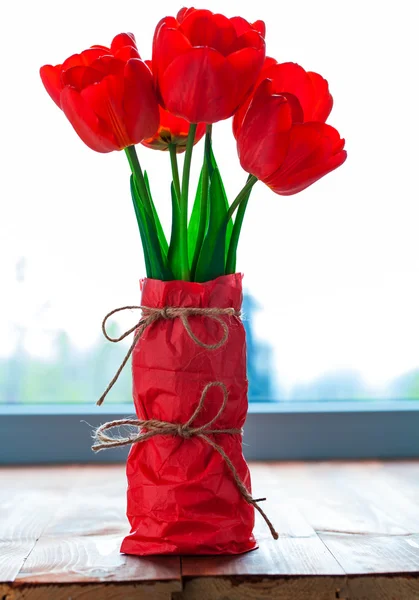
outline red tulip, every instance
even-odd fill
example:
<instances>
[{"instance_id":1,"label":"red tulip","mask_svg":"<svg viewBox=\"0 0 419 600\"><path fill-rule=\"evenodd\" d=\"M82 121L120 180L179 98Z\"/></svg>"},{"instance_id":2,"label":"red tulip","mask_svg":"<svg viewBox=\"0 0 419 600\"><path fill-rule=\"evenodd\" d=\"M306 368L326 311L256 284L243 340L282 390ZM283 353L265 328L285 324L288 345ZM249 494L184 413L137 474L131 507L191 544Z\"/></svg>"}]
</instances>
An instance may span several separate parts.
<instances>
[{"instance_id":1,"label":"red tulip","mask_svg":"<svg viewBox=\"0 0 419 600\"><path fill-rule=\"evenodd\" d=\"M94 46L67 59L63 64L55 66L46 65L41 68L40 74L45 87L50 96L63 111L79 136L89 147L98 152L108 152L125 148L153 135L157 130L159 122L158 106L150 70L140 58L133 34L122 33L114 38L110 48L102 46Z\"/></svg>"},{"instance_id":2,"label":"red tulip","mask_svg":"<svg viewBox=\"0 0 419 600\"><path fill-rule=\"evenodd\" d=\"M290 195L301 191L345 162L347 153L344 149L344 141L333 127L318 121L301 122L301 107L292 94L277 94L273 81L265 80L257 88L237 135L238 154L243 169L257 177L277 193L283 195Z\"/></svg>"},{"instance_id":3,"label":"red tulip","mask_svg":"<svg viewBox=\"0 0 419 600\"><path fill-rule=\"evenodd\" d=\"M277 63L275 59L267 57L252 95L246 99L235 114L233 122L233 132L236 138L250 103L257 87L263 80L268 79L272 80L272 87L273 93L280 94L285 93L292 94L297 100L301 107L300 122L316 121L325 123L332 109L333 99L329 92L328 83L322 76L314 72L306 72L302 67L295 63Z\"/></svg>"},{"instance_id":4,"label":"red tulip","mask_svg":"<svg viewBox=\"0 0 419 600\"><path fill-rule=\"evenodd\" d=\"M208 10L184 9L178 13L177 18L167 17L161 20L156 29L153 42L153 71L163 106L172 113L183 118L192 123L204 122L213 123L232 116L256 82L265 57L264 24L261 20L251 25L241 17L227 18L220 14L214 14Z\"/></svg>"}]
</instances>

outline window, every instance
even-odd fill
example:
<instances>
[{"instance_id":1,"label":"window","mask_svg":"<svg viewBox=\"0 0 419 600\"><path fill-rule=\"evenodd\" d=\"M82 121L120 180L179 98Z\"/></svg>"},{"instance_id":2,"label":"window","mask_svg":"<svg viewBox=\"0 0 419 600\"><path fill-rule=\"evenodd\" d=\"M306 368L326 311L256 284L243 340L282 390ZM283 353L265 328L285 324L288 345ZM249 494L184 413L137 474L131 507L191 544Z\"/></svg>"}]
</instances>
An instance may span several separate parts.
<instances>
[{"instance_id":1,"label":"window","mask_svg":"<svg viewBox=\"0 0 419 600\"><path fill-rule=\"evenodd\" d=\"M278 414L283 437L297 435L301 450L278 453L283 456L317 455L301 449L315 430L326 433L317 456L348 454L351 435L370 439L369 454L410 455L419 452L416 440L419 388L419 276L418 205L416 175L418 124L414 117L417 97L413 74L416 70L413 4L404 0L396 12L394 2L357 6L326 0L281 4L243 1L238 12L250 20L266 20L268 54L282 61L294 61L327 77L336 104L328 121L347 139L348 163L296 197L279 197L259 182L254 189L246 217L237 267L245 273L245 312L248 318L250 400L254 403L248 429L270 425L266 415ZM131 0L118 5L105 2L76 3L69 11L48 0L25 4L25 19L20 5L8 4L8 27L2 36L14 55L4 66L8 92L1 99L4 116L3 139L7 162L1 180L0 258L3 288L0 317L0 430L8 434L28 415L27 427L42 415L57 419L57 411L71 413L79 424L79 414L93 413L91 421L104 421L113 410L131 413L129 368L111 395L106 415L93 405L115 371L126 348L113 346L100 337L101 318L114 307L139 302L138 280L144 275L142 252L129 195L128 167L123 153L97 154L86 148L45 93L37 72L41 64L58 62L93 43L107 44L120 31L134 30L143 59L150 57L152 33L160 18L178 8L165 0L146 7ZM214 127L214 149L231 200L244 183L228 121ZM170 218L168 156L139 147L140 160L149 173L153 192L166 228ZM214 0L210 10L232 13L237 10ZM197 147L193 165L196 178L203 145ZM345 430L336 433L335 414ZM124 327L126 321L116 321L114 327Z\"/></svg>"}]
</instances>

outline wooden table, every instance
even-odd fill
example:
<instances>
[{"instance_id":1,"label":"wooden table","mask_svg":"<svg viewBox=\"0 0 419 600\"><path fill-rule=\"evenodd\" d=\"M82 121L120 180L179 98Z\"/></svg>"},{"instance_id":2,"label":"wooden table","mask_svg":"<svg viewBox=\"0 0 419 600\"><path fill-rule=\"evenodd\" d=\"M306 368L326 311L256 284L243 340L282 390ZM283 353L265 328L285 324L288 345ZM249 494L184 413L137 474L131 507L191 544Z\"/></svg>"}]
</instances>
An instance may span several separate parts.
<instances>
[{"instance_id":1,"label":"wooden table","mask_svg":"<svg viewBox=\"0 0 419 600\"><path fill-rule=\"evenodd\" d=\"M145 559L119 554L119 543L128 530L125 515L125 478L123 466L65 466L0 469L0 600L53 600L129 600L133 599L178 600L245 600L268 599L293 600L396 600L419 599L419 461L377 462L256 463L251 465L255 496L268 495L268 500L264 506L280 533L279 541L273 541L258 515L257 530L260 549L238 557L154 557Z\"/></svg>"}]
</instances>

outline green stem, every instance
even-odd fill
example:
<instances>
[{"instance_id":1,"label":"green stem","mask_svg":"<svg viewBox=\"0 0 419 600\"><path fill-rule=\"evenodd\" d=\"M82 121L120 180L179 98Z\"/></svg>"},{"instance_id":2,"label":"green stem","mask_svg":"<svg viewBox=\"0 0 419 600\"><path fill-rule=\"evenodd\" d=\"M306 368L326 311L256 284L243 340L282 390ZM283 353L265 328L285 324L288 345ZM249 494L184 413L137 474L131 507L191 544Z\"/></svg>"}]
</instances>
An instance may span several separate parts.
<instances>
[{"instance_id":1,"label":"green stem","mask_svg":"<svg viewBox=\"0 0 419 600\"><path fill-rule=\"evenodd\" d=\"M236 265L237 249L242 226L243 221L251 191L251 187L246 196L242 200L239 205L232 232L226 261L226 274L234 273L236 269ZM249 174L248 183L252 176Z\"/></svg>"},{"instance_id":2,"label":"green stem","mask_svg":"<svg viewBox=\"0 0 419 600\"><path fill-rule=\"evenodd\" d=\"M248 179L245 185L239 193L231 205L227 213L226 218L226 222L228 222L240 204L247 196L247 195L258 180L254 175L249 175Z\"/></svg>"},{"instance_id":3,"label":"green stem","mask_svg":"<svg viewBox=\"0 0 419 600\"><path fill-rule=\"evenodd\" d=\"M151 203L147 187L145 183L144 177L138 158L136 151L135 146L129 146L124 149L131 168L132 173L136 181L141 197L145 202L145 208L149 215L152 219L154 224L154 219L151 206Z\"/></svg>"},{"instance_id":4,"label":"green stem","mask_svg":"<svg viewBox=\"0 0 419 600\"><path fill-rule=\"evenodd\" d=\"M176 145L169 142L169 149L171 165L173 182L177 198L179 203L180 203L181 194L179 172L177 158Z\"/></svg>"},{"instance_id":5,"label":"green stem","mask_svg":"<svg viewBox=\"0 0 419 600\"><path fill-rule=\"evenodd\" d=\"M188 198L190 171L193 147L195 139L195 136L197 125L192 123L189 130L184 161L182 180L182 186L180 200L180 214L179 225L180 233L179 237L180 243L180 258L182 279L186 281L190 279L189 261L188 254L188 234L187 230L188 224Z\"/></svg>"},{"instance_id":6,"label":"green stem","mask_svg":"<svg viewBox=\"0 0 419 600\"><path fill-rule=\"evenodd\" d=\"M212 136L212 126L210 123L206 128L204 159L202 175L202 190L200 208L200 213L198 229L196 242L192 264L191 275L192 280L194 280L196 269L205 235L207 222L208 202L209 178L208 157L210 156L210 152Z\"/></svg>"}]
</instances>

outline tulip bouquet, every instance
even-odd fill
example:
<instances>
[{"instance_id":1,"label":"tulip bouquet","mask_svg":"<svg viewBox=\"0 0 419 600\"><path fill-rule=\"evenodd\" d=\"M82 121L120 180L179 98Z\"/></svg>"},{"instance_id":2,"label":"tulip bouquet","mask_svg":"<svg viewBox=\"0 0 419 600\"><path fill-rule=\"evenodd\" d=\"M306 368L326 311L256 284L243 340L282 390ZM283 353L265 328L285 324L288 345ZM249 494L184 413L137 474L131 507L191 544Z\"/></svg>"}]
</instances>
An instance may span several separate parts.
<instances>
[{"instance_id":1,"label":"tulip bouquet","mask_svg":"<svg viewBox=\"0 0 419 600\"><path fill-rule=\"evenodd\" d=\"M115 342L135 331L134 339L126 358L99 403L101 403L132 353L134 403L138 419L113 422L98 429L94 449L131 444L127 468L129 486L127 514L133 528L121 546L124 552L135 554L177 553L206 554L240 553L257 547L252 533L255 508L262 514L275 537L274 527L250 492L250 476L242 454L241 430L247 413L247 389L244 330L240 318L242 293L240 273L236 273L237 247L249 197L258 179L280 195L296 194L342 164L347 156L338 131L326 123L333 104L326 80L294 63L279 63L265 55L265 24L260 20L252 24L240 17L229 18L209 11L182 8L176 17L165 17L156 25L151 61L142 61L133 34L117 34L109 47L95 45L55 66L42 66L40 74L46 90L87 146L100 153L124 150L131 169L130 189L143 248L147 278L142 281L142 306L142 316L141 320L120 338L110 338L103 326L106 337ZM139 144L169 154L172 173L170 192L172 219L170 238L165 235L153 199L147 174L141 167L134 145ZM212 148L212 124L232 117L239 161L248 179L230 204ZM194 146L204 137L202 166L192 208L189 197L190 167ZM133 426L137 431L121 438L107 432L116 425ZM178 161L178 154L184 153L183 170L180 176Z\"/></svg>"}]
</instances>

